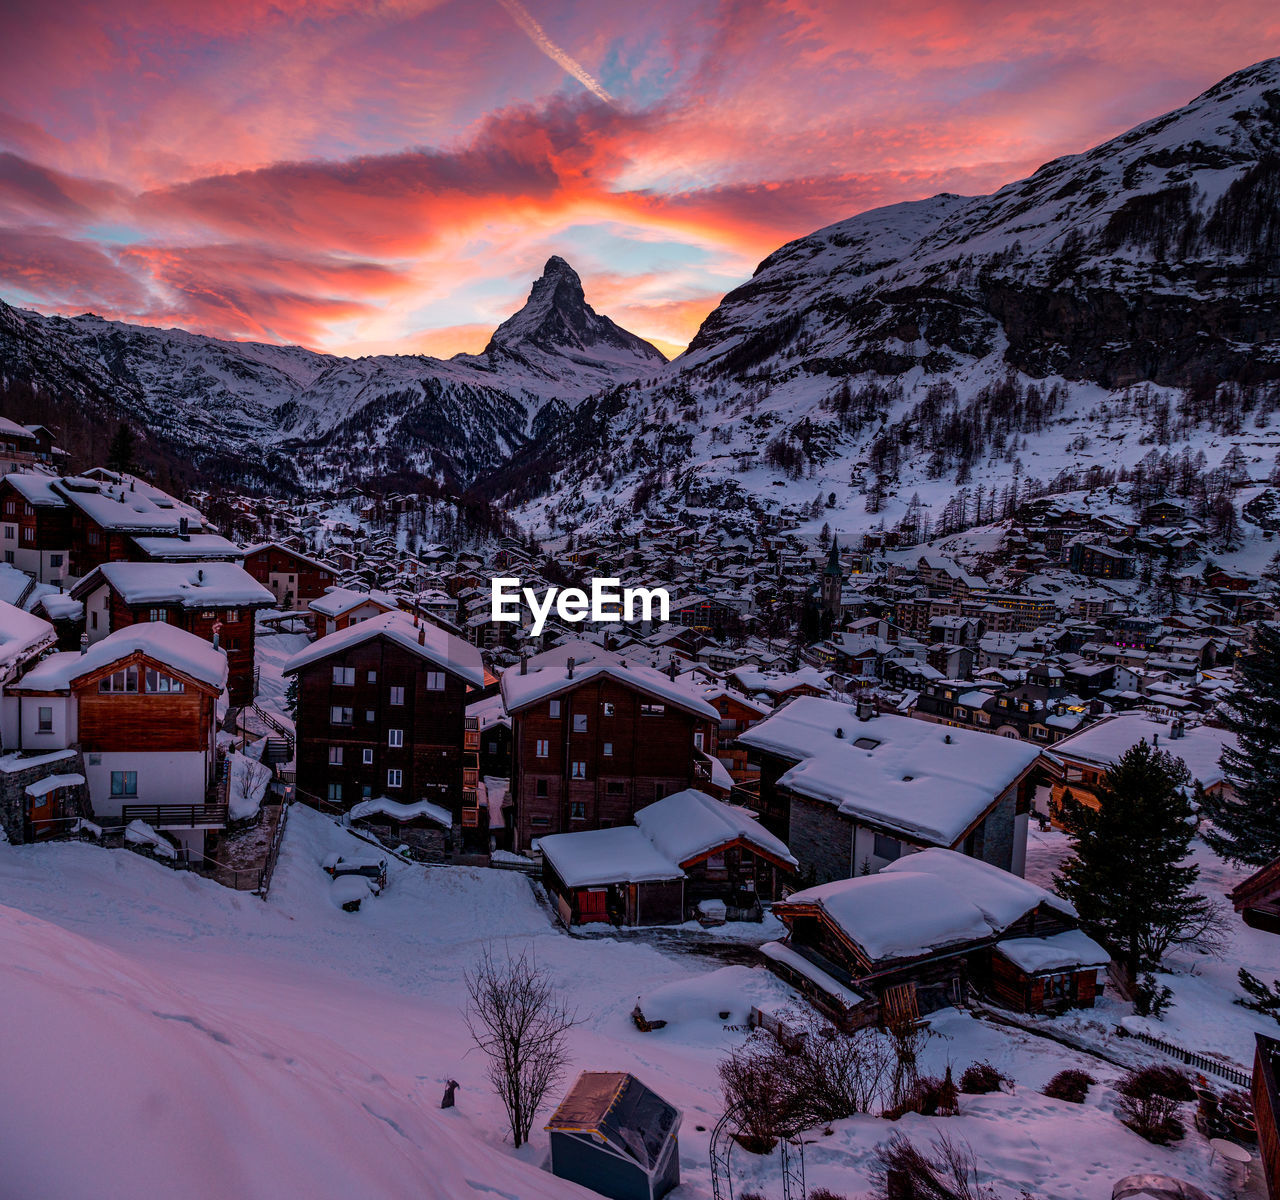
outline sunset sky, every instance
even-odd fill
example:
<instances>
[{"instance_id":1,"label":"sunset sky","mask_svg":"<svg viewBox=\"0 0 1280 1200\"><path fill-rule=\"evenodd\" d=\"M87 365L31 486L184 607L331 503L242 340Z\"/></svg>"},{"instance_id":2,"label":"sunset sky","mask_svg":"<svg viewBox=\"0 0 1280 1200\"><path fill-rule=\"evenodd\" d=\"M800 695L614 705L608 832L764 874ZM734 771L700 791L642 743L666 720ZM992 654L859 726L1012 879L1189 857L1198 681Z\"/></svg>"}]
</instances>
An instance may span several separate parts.
<instances>
[{"instance_id":1,"label":"sunset sky","mask_svg":"<svg viewBox=\"0 0 1280 1200\"><path fill-rule=\"evenodd\" d=\"M1270 0L1208 5L1177 0L1038 4L1021 0L884 3L505 0L272 0L6 1L0 14L0 299L49 312L78 312L349 353L477 351L495 325L518 307L551 252L576 265L594 306L673 354L718 300L782 242L869 207L944 191L984 193L1061 154L1080 150L1189 99L1228 73L1280 51L1280 7Z\"/></svg>"}]
</instances>

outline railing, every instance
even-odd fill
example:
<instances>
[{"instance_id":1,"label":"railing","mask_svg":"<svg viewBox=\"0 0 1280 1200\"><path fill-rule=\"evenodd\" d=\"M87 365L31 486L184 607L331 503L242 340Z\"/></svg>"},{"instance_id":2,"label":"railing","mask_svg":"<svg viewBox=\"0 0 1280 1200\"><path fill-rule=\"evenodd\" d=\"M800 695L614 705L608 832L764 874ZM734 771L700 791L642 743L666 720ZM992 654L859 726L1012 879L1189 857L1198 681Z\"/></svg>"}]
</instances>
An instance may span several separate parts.
<instances>
[{"instance_id":1,"label":"railing","mask_svg":"<svg viewBox=\"0 0 1280 1200\"><path fill-rule=\"evenodd\" d=\"M120 820L125 825L135 820L141 820L154 828L175 827L225 826L228 816L228 806L224 804L135 804L122 806Z\"/></svg>"},{"instance_id":2,"label":"railing","mask_svg":"<svg viewBox=\"0 0 1280 1200\"><path fill-rule=\"evenodd\" d=\"M292 759L294 751L295 733L287 727L274 716L255 703L251 706L254 713L262 723L277 734L287 743L288 759Z\"/></svg>"},{"instance_id":3,"label":"railing","mask_svg":"<svg viewBox=\"0 0 1280 1200\"><path fill-rule=\"evenodd\" d=\"M1139 1031L1127 1031L1129 1035L1146 1044L1152 1046L1192 1067L1214 1074L1239 1087L1246 1088L1251 1087L1251 1075L1246 1072L1212 1057L1198 1052L1191 1051L1160 1038Z\"/></svg>"}]
</instances>

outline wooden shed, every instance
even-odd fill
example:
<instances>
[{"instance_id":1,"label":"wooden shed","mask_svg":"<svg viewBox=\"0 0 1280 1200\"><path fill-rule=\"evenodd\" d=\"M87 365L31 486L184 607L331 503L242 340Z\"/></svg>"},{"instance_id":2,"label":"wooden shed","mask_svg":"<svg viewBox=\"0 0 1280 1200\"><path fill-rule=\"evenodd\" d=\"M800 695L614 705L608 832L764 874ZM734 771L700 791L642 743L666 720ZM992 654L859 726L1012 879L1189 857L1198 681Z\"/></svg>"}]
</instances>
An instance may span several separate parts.
<instances>
[{"instance_id":1,"label":"wooden shed","mask_svg":"<svg viewBox=\"0 0 1280 1200\"><path fill-rule=\"evenodd\" d=\"M616 1200L657 1200L680 1184L678 1135L681 1113L628 1072L583 1072L546 1126L550 1136L552 1173Z\"/></svg>"}]
</instances>

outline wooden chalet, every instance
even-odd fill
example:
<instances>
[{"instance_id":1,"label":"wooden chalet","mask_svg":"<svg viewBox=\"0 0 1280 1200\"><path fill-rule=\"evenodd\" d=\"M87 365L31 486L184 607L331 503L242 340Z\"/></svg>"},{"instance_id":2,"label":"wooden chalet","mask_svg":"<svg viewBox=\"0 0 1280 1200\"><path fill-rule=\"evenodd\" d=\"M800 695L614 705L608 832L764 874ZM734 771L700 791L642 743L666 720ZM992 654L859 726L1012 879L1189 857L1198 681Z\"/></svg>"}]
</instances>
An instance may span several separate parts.
<instances>
[{"instance_id":1,"label":"wooden chalet","mask_svg":"<svg viewBox=\"0 0 1280 1200\"><path fill-rule=\"evenodd\" d=\"M228 694L233 707L249 705L255 696L255 612L275 604L274 596L235 563L213 561L205 564L110 562L95 568L71 590L72 597L85 603L85 633L91 645L113 632L133 624L164 623L183 629L224 650L229 667Z\"/></svg>"},{"instance_id":2,"label":"wooden chalet","mask_svg":"<svg viewBox=\"0 0 1280 1200\"><path fill-rule=\"evenodd\" d=\"M42 425L25 425L0 416L0 476L18 472L30 471L34 467L51 465L58 457L65 457L66 453L54 444L52 431Z\"/></svg>"},{"instance_id":3,"label":"wooden chalet","mask_svg":"<svg viewBox=\"0 0 1280 1200\"><path fill-rule=\"evenodd\" d=\"M877 871L912 851L930 847L953 849L1019 875L1024 868L1027 827L1040 751L1024 742L895 715L877 714L869 701L854 705L818 698L798 698L737 737L760 772L759 786L741 794L741 801L757 809L764 825L785 841L805 869L821 882Z\"/></svg>"},{"instance_id":4,"label":"wooden chalet","mask_svg":"<svg viewBox=\"0 0 1280 1200\"><path fill-rule=\"evenodd\" d=\"M1280 1200L1280 1041L1257 1033L1254 1065L1252 1076L1252 1099L1263 1178L1269 1200Z\"/></svg>"},{"instance_id":5,"label":"wooden chalet","mask_svg":"<svg viewBox=\"0 0 1280 1200\"><path fill-rule=\"evenodd\" d=\"M0 477L0 550L4 561L27 573L40 583L60 583L68 578L71 535L71 518L69 508L53 487L54 478L43 474L16 472Z\"/></svg>"},{"instance_id":6,"label":"wooden chalet","mask_svg":"<svg viewBox=\"0 0 1280 1200\"><path fill-rule=\"evenodd\" d=\"M1280 934L1280 857L1259 869L1236 886L1229 895L1235 910L1249 927Z\"/></svg>"},{"instance_id":7,"label":"wooden chalet","mask_svg":"<svg viewBox=\"0 0 1280 1200\"><path fill-rule=\"evenodd\" d=\"M572 830L602 829L630 823L637 810L668 795L710 782L710 768L703 751L713 747L719 714L696 690L588 642L571 642L505 671L501 684L504 705L513 722L512 795L516 849L523 849L542 836Z\"/></svg>"},{"instance_id":8,"label":"wooden chalet","mask_svg":"<svg viewBox=\"0 0 1280 1200\"><path fill-rule=\"evenodd\" d=\"M399 606L395 598L385 593L369 593L343 587L330 587L321 595L310 601L306 607L315 615L316 636L321 638L359 623L385 614L399 611Z\"/></svg>"},{"instance_id":9,"label":"wooden chalet","mask_svg":"<svg viewBox=\"0 0 1280 1200\"><path fill-rule=\"evenodd\" d=\"M485 843L486 814L478 806L478 748L466 729L467 692L484 687L484 672L478 651L438 627L397 612L382 614L320 638L291 659L283 672L298 679L296 788L299 798L307 804L345 811L362 802L382 797L410 807L426 800Z\"/></svg>"},{"instance_id":10,"label":"wooden chalet","mask_svg":"<svg viewBox=\"0 0 1280 1200\"><path fill-rule=\"evenodd\" d=\"M695 789L687 789L639 810L632 825L549 835L540 839L544 883L555 900L560 918L566 925L606 922L623 925L675 925L709 911L708 902L729 919L760 920L763 901L773 901L798 866L786 846L746 813Z\"/></svg>"},{"instance_id":11,"label":"wooden chalet","mask_svg":"<svg viewBox=\"0 0 1280 1200\"><path fill-rule=\"evenodd\" d=\"M855 1025L919 1017L962 1001L970 987L1001 1007L1027 1013L1051 1013L1072 1007L1092 1007L1098 990L1098 972L1110 962L1108 953L1080 931L1075 911L1059 896L1000 869L949 850L931 849L907 856L877 874L841 880L798 892L773 907L789 931L785 940L761 948L770 966L841 1023Z\"/></svg>"},{"instance_id":12,"label":"wooden chalet","mask_svg":"<svg viewBox=\"0 0 1280 1200\"><path fill-rule=\"evenodd\" d=\"M101 639L83 652L59 652L43 658L6 690L17 706L16 720L23 752L41 754L70 749L78 751L94 820L121 827L137 819L168 834L182 849L201 854L206 830L224 828L228 809L211 798L216 772L216 703L227 681L227 656L200 638L175 626L160 623L128 626Z\"/></svg>"},{"instance_id":13,"label":"wooden chalet","mask_svg":"<svg viewBox=\"0 0 1280 1200\"><path fill-rule=\"evenodd\" d=\"M277 607L288 610L305 610L337 583L338 567L276 542L266 542L244 548L244 569L276 597Z\"/></svg>"}]
</instances>

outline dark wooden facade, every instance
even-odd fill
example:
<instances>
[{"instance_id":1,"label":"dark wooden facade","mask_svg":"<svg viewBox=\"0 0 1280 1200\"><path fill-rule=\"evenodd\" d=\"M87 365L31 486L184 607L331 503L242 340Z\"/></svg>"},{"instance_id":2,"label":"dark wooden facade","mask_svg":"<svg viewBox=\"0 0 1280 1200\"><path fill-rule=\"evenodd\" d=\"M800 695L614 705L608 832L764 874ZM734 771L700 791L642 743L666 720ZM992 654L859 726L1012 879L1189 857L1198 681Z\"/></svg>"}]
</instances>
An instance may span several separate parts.
<instances>
[{"instance_id":1,"label":"dark wooden facade","mask_svg":"<svg viewBox=\"0 0 1280 1200\"><path fill-rule=\"evenodd\" d=\"M31 504L6 477L0 477L0 523L16 526L18 535L15 549L59 553L69 553L71 538L71 516L65 504Z\"/></svg>"},{"instance_id":2,"label":"dark wooden facade","mask_svg":"<svg viewBox=\"0 0 1280 1200\"><path fill-rule=\"evenodd\" d=\"M267 543L246 553L243 563L244 568L254 579L275 593L282 608L303 610L311 601L320 597L336 582L336 572L313 559L276 543ZM279 585L273 587L273 577Z\"/></svg>"},{"instance_id":3,"label":"dark wooden facade","mask_svg":"<svg viewBox=\"0 0 1280 1200\"><path fill-rule=\"evenodd\" d=\"M710 721L609 675L596 675L513 712L512 800L516 809L517 848L527 848L532 840L548 834L629 824L638 809L698 783L696 734L708 748L713 745L714 727ZM559 715L552 716L552 705L558 706Z\"/></svg>"},{"instance_id":4,"label":"dark wooden facade","mask_svg":"<svg viewBox=\"0 0 1280 1200\"><path fill-rule=\"evenodd\" d=\"M255 693L254 671L256 650L254 613L256 608L265 606L201 609L188 608L180 604L159 602L136 605L128 605L122 596L104 580L110 596L108 612L111 632L133 624L152 621L157 613L163 612L165 622L212 643L217 635L219 646L225 651L228 662L228 696L232 706L241 707L252 703Z\"/></svg>"},{"instance_id":5,"label":"dark wooden facade","mask_svg":"<svg viewBox=\"0 0 1280 1200\"><path fill-rule=\"evenodd\" d=\"M1252 1098L1262 1171L1270 1200L1280 1200L1280 1042L1260 1034L1256 1036L1255 1062L1252 1078Z\"/></svg>"},{"instance_id":6,"label":"dark wooden facade","mask_svg":"<svg viewBox=\"0 0 1280 1200\"><path fill-rule=\"evenodd\" d=\"M461 825L464 809L475 810L474 771L464 757L466 681L385 636L373 636L298 668L297 749L296 781L299 798L311 805L325 802L346 810L363 799L384 796L408 805L426 799L448 810ZM354 671L352 684L335 683L335 667ZM430 689L428 674L443 674L444 688ZM393 703L393 688L403 691L403 703ZM393 782L392 770L401 772L398 785ZM402 744L392 745L394 729Z\"/></svg>"}]
</instances>

